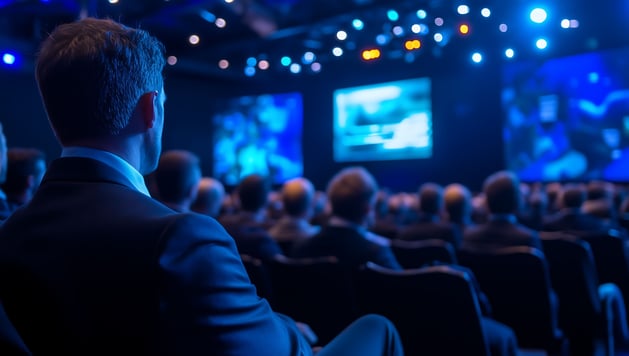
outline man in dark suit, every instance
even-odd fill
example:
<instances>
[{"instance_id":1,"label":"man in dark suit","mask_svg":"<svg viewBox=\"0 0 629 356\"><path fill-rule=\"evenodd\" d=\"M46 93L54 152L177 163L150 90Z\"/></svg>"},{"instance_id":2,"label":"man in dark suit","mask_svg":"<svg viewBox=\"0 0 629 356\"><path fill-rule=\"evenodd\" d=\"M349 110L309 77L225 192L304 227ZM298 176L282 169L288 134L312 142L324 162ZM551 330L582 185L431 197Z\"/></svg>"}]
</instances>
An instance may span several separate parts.
<instances>
[{"instance_id":1,"label":"man in dark suit","mask_svg":"<svg viewBox=\"0 0 629 356\"><path fill-rule=\"evenodd\" d=\"M189 212L191 204L196 199L197 191L201 178L201 172L200 163L198 157L191 152L183 150L170 150L162 154L159 161L158 166L154 174L155 184L157 191L159 200L167 206L178 212Z\"/></svg>"},{"instance_id":2,"label":"man in dark suit","mask_svg":"<svg viewBox=\"0 0 629 356\"><path fill-rule=\"evenodd\" d=\"M255 173L244 178L239 184L237 188L238 199L240 204L240 211L234 214L221 216L219 220L220 222L234 239L240 253L264 260L270 260L283 253L280 247L271 237L268 232L270 225L266 218L266 208L268 201L269 188L267 180L263 177Z\"/></svg>"},{"instance_id":3,"label":"man in dark suit","mask_svg":"<svg viewBox=\"0 0 629 356\"><path fill-rule=\"evenodd\" d=\"M486 197L486 201L490 214L489 222L470 228L465 232L462 247L464 249L480 251L490 251L496 248L515 246L529 246L542 249L538 232L525 227L517 222L516 216L521 205L521 198L518 178L512 172L502 171L489 176L486 180L483 189Z\"/></svg>"},{"instance_id":4,"label":"man in dark suit","mask_svg":"<svg viewBox=\"0 0 629 356\"><path fill-rule=\"evenodd\" d=\"M603 219L596 216L584 213L581 208L585 201L586 191L582 185L569 185L564 188L560 198L562 209L558 212L547 218L543 226L543 231L590 232L603 232L613 227Z\"/></svg>"},{"instance_id":5,"label":"man in dark suit","mask_svg":"<svg viewBox=\"0 0 629 356\"><path fill-rule=\"evenodd\" d=\"M58 27L43 44L37 63L37 80L50 123L63 148L62 157L52 162L33 200L4 223L0 231L0 297L8 316L33 354L86 355L132 354L137 355L309 355L312 350L292 320L272 312L267 302L257 297L239 257L234 241L216 221L209 217L193 213L178 213L150 197L142 176L154 170L160 157L165 98L162 74L164 63L162 44L144 31L128 28L113 21L88 18ZM360 319L321 353L369 353L362 340L379 340L370 345L373 354L400 354L399 341L393 327L381 318Z\"/></svg>"},{"instance_id":6,"label":"man in dark suit","mask_svg":"<svg viewBox=\"0 0 629 356\"><path fill-rule=\"evenodd\" d=\"M372 262L381 266L397 270L401 269L389 246L389 240L368 231L367 227L373 216L376 197L378 188L375 179L364 168L352 167L340 171L330 182L327 193L331 204L332 216L327 224L318 234L296 245L291 254L295 257L310 257L333 256L337 257L339 262L351 268L355 268L368 262Z\"/></svg>"},{"instance_id":7,"label":"man in dark suit","mask_svg":"<svg viewBox=\"0 0 629 356\"><path fill-rule=\"evenodd\" d=\"M433 183L424 183L419 190L419 216L415 222L402 230L398 236L400 239L414 241L432 239L437 239L445 241L451 244L456 248L460 245L461 237L461 231L453 224L441 221L441 215L444 203L443 190L441 186Z\"/></svg>"},{"instance_id":8,"label":"man in dark suit","mask_svg":"<svg viewBox=\"0 0 629 356\"><path fill-rule=\"evenodd\" d=\"M311 182L304 178L295 178L284 183L281 193L281 197L284 215L276 222L272 226L269 231L270 236L287 252L291 249L293 244L311 237L319 231L320 227L311 225L309 220L312 216L313 208L313 202L315 191Z\"/></svg>"}]
</instances>

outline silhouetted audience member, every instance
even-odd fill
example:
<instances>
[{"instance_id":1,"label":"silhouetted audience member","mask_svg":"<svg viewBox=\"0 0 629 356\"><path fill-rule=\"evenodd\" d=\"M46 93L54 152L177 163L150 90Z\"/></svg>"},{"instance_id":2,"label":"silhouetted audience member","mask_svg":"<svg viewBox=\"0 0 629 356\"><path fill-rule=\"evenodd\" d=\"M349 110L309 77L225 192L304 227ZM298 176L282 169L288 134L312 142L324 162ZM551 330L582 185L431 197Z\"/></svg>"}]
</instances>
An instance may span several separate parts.
<instances>
[{"instance_id":1,"label":"silhouetted audience member","mask_svg":"<svg viewBox=\"0 0 629 356\"><path fill-rule=\"evenodd\" d=\"M215 218L219 217L225 196L225 190L223 184L219 181L213 178L207 177L203 177L199 183L195 201L191 204L191 210L195 212L207 215Z\"/></svg>"},{"instance_id":2,"label":"silhouetted audience member","mask_svg":"<svg viewBox=\"0 0 629 356\"><path fill-rule=\"evenodd\" d=\"M324 226L327 222L330 217L330 211L329 204L326 193L322 191L315 191L313 202L313 215L310 221L311 224L317 226Z\"/></svg>"},{"instance_id":3,"label":"silhouetted audience member","mask_svg":"<svg viewBox=\"0 0 629 356\"><path fill-rule=\"evenodd\" d=\"M589 214L604 219L609 223L613 224L616 221L617 215L613 204L614 188L612 183L601 181L592 181L587 186L586 193L586 199L583 203L581 208L584 213Z\"/></svg>"},{"instance_id":4,"label":"silhouetted audience member","mask_svg":"<svg viewBox=\"0 0 629 356\"><path fill-rule=\"evenodd\" d=\"M585 214L581 209L586 197L586 192L584 186L577 184L566 186L561 194L560 200L562 209L556 213L548 217L544 223L543 230L548 231L563 231L568 232L572 231L579 232L592 232L603 231L609 228L609 224L602 219L593 215Z\"/></svg>"},{"instance_id":5,"label":"silhouetted audience member","mask_svg":"<svg viewBox=\"0 0 629 356\"><path fill-rule=\"evenodd\" d=\"M528 197L526 210L521 212L517 217L519 222L529 228L537 231L542 230L546 216L547 218L548 210L548 204L547 197L544 192L538 191L533 191Z\"/></svg>"},{"instance_id":6,"label":"silhouetted audience member","mask_svg":"<svg viewBox=\"0 0 629 356\"><path fill-rule=\"evenodd\" d=\"M270 260L283 253L280 247L271 237L267 230L271 227L266 219L266 209L270 187L266 179L259 175L254 174L246 177L240 182L237 188L237 193L240 210L234 214L221 216L219 221L234 239L240 253L264 260Z\"/></svg>"},{"instance_id":7,"label":"silhouetted audience member","mask_svg":"<svg viewBox=\"0 0 629 356\"><path fill-rule=\"evenodd\" d=\"M274 240L279 244L285 252L289 252L293 244L297 242L311 237L321 229L317 226L311 225L309 221L312 215L315 190L311 182L304 178L295 178L284 183L281 192L281 197L284 214L270 229L269 233Z\"/></svg>"},{"instance_id":8,"label":"silhouetted audience member","mask_svg":"<svg viewBox=\"0 0 629 356\"><path fill-rule=\"evenodd\" d=\"M519 180L512 172L502 171L489 176L485 181L483 189L490 214L489 220L487 223L470 228L465 231L462 247L463 249L479 251L490 251L497 248L513 246L528 246L542 249L539 233L518 223L516 217L521 205L521 199L519 185Z\"/></svg>"},{"instance_id":9,"label":"silhouetted audience member","mask_svg":"<svg viewBox=\"0 0 629 356\"><path fill-rule=\"evenodd\" d=\"M472 204L472 196L469 190L465 186L455 183L449 185L444 188L444 196L445 210L446 210L449 222L458 226L460 231L464 231L466 228L474 225L472 218L473 209Z\"/></svg>"},{"instance_id":10,"label":"silhouetted audience member","mask_svg":"<svg viewBox=\"0 0 629 356\"><path fill-rule=\"evenodd\" d=\"M30 201L33 195L40 183L46 170L46 160L45 155L42 151L32 148L12 148L8 150L7 158L8 158L6 181L2 184L2 189L5 193L11 210L13 211L23 205Z\"/></svg>"},{"instance_id":11,"label":"silhouetted audience member","mask_svg":"<svg viewBox=\"0 0 629 356\"><path fill-rule=\"evenodd\" d=\"M410 240L415 241L419 240L436 239L442 240L452 244L456 249L460 245L461 239L461 232L455 225L450 223L441 221L441 215L443 211L444 200L442 187L433 183L426 183L421 186L419 190L419 215L416 221L412 224L400 231L398 237L403 240Z\"/></svg>"},{"instance_id":12,"label":"silhouetted audience member","mask_svg":"<svg viewBox=\"0 0 629 356\"><path fill-rule=\"evenodd\" d=\"M331 204L331 218L318 234L313 237L295 245L292 256L297 257L311 257L334 256L338 258L339 262L351 268L356 268L368 262L372 262L381 266L398 270L402 269L390 249L388 239L371 233L366 229L373 216L376 197L378 189L376 181L368 171L360 167L351 167L342 170L332 178L327 190L328 198Z\"/></svg>"},{"instance_id":13,"label":"silhouetted audience member","mask_svg":"<svg viewBox=\"0 0 629 356\"><path fill-rule=\"evenodd\" d=\"M244 268L233 240L214 219L195 213L177 213L149 196L142 176L156 169L161 149L165 99L162 72L165 63L163 46L146 32L123 26L113 21L88 18L58 27L44 42L37 61L37 80L50 123L63 148L62 157L52 162L39 188L30 203L15 212L0 228L0 298L8 316L32 354L85 355L312 355L312 349L293 321L272 311L268 303L257 296ZM399 338L393 325L384 318L370 316L359 320L323 349L319 355L403 355Z\"/></svg>"},{"instance_id":14,"label":"silhouetted audience member","mask_svg":"<svg viewBox=\"0 0 629 356\"><path fill-rule=\"evenodd\" d=\"M395 211L389 209L389 201L391 198L390 194L384 190L380 190L377 195L375 210L375 221L369 228L370 231L378 235L391 239L397 238L398 232L398 216Z\"/></svg>"},{"instance_id":15,"label":"silhouetted audience member","mask_svg":"<svg viewBox=\"0 0 629 356\"><path fill-rule=\"evenodd\" d=\"M7 176L8 164L8 154L7 143L6 138L4 134L2 125L0 122L0 184L3 184L6 180ZM0 189L0 222L6 220L12 212L11 208L6 195L4 191Z\"/></svg>"},{"instance_id":16,"label":"silhouetted audience member","mask_svg":"<svg viewBox=\"0 0 629 356\"><path fill-rule=\"evenodd\" d=\"M189 212L191 205L196 198L199 183L201 179L201 171L199 159L196 155L188 151L182 150L170 150L162 154L154 175L157 190L160 201L172 209L178 212Z\"/></svg>"}]
</instances>

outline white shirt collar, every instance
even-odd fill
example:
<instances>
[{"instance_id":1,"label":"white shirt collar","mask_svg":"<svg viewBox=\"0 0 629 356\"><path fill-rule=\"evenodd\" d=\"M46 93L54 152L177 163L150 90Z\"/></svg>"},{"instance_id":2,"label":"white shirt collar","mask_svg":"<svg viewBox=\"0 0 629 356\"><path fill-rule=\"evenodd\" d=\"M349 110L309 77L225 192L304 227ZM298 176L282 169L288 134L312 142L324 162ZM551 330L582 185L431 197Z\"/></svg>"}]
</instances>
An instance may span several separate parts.
<instances>
[{"instance_id":1,"label":"white shirt collar","mask_svg":"<svg viewBox=\"0 0 629 356\"><path fill-rule=\"evenodd\" d=\"M101 162L122 173L136 190L150 197L150 194L147 188L143 177L132 165L122 158L110 152L102 150L84 147L75 147L66 147L62 149L61 157L75 157L90 158Z\"/></svg>"}]
</instances>

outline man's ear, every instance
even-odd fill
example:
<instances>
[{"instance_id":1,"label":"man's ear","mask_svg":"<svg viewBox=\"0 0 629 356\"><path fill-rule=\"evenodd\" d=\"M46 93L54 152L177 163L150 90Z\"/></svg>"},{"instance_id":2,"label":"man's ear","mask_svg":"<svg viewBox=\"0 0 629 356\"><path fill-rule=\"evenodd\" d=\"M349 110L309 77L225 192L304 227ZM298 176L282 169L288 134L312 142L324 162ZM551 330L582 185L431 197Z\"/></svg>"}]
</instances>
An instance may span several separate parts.
<instances>
[{"instance_id":1,"label":"man's ear","mask_svg":"<svg viewBox=\"0 0 629 356\"><path fill-rule=\"evenodd\" d=\"M152 91L142 95L139 100L138 104L138 108L142 118L143 123L147 129L153 128L155 121L156 117L155 112L155 101L157 97L158 93L157 91Z\"/></svg>"}]
</instances>

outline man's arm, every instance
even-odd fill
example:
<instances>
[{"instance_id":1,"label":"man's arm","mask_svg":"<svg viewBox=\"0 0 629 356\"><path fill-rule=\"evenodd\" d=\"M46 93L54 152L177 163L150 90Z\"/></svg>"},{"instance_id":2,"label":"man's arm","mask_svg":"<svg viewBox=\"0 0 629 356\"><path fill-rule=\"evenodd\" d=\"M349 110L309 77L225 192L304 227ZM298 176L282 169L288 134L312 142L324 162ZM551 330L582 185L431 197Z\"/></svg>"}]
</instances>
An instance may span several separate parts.
<instances>
[{"instance_id":1,"label":"man's arm","mask_svg":"<svg viewBox=\"0 0 629 356\"><path fill-rule=\"evenodd\" d=\"M243 355L308 355L312 352L306 340L302 337L293 321L272 311L266 300L259 298L245 271L233 240L215 220L200 215L186 214L177 219L163 234L163 251L160 258L161 280L160 291L161 341L165 353L192 355L198 354Z\"/></svg>"}]
</instances>

